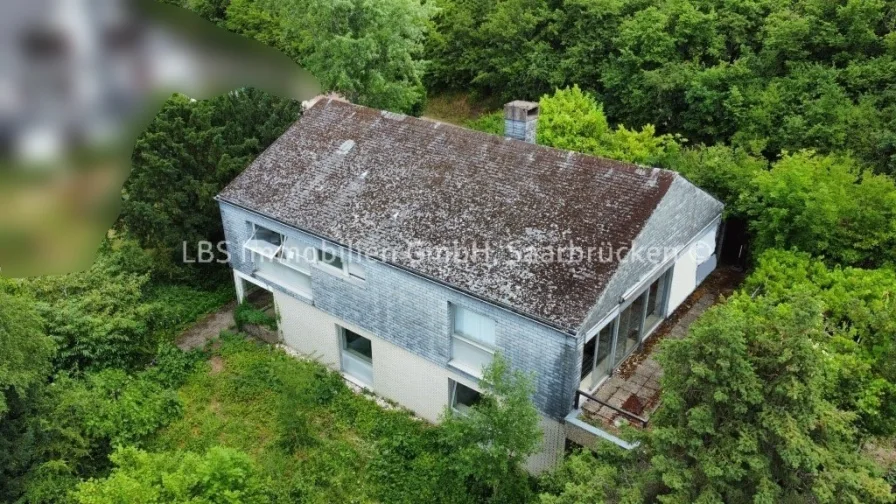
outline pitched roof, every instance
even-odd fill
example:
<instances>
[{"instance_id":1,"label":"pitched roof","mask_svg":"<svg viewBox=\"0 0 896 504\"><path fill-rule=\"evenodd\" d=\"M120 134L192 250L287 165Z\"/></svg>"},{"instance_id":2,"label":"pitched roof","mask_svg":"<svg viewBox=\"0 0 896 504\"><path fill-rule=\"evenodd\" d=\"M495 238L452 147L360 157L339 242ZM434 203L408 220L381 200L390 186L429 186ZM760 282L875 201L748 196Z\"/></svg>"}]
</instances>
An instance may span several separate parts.
<instances>
[{"instance_id":1,"label":"pitched roof","mask_svg":"<svg viewBox=\"0 0 896 504\"><path fill-rule=\"evenodd\" d=\"M616 249L630 246L676 177L675 173L555 149L439 123L331 100L321 100L311 108L221 193L220 198L442 282L569 331L579 327L618 267L618 257L583 262L530 260L535 258L519 253L569 247ZM475 260L459 261L447 256L445 251L469 250L486 248Z\"/></svg>"}]
</instances>

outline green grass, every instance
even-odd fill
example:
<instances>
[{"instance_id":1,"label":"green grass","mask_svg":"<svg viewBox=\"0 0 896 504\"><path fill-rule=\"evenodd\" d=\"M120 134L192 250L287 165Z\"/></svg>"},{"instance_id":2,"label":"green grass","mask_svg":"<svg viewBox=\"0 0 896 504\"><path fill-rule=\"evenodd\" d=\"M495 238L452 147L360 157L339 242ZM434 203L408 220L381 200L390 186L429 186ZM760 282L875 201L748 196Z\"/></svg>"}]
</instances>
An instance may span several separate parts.
<instances>
[{"instance_id":1,"label":"green grass","mask_svg":"<svg viewBox=\"0 0 896 504\"><path fill-rule=\"evenodd\" d=\"M235 335L224 335L212 348L209 360L196 371L178 391L184 406L184 415L160 431L148 446L152 450L185 450L202 452L216 444L238 449L252 456L271 480L271 492L279 502L430 502L438 499L438 463L443 457L437 427L416 419L406 412L383 410L371 399L348 389L339 375L314 362L295 359L272 347L255 343Z\"/></svg>"}]
</instances>

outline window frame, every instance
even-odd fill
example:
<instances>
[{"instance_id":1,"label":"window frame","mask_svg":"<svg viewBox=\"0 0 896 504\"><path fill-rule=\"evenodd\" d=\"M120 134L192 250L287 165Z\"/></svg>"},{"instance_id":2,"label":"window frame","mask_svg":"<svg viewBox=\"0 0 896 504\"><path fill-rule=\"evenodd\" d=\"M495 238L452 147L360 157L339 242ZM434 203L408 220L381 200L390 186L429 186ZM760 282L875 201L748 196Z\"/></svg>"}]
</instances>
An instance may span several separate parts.
<instances>
[{"instance_id":1,"label":"window frame","mask_svg":"<svg viewBox=\"0 0 896 504\"><path fill-rule=\"evenodd\" d=\"M357 332L337 324L337 332L339 339L340 357L339 361L341 373L348 379L360 386L373 389L374 383L373 352L373 345L371 339ZM369 359L365 356L359 354L348 347L347 332L369 341L371 349L371 355ZM365 373L370 377L358 376L349 371L350 366L346 366L346 359L360 367L364 368Z\"/></svg>"},{"instance_id":2,"label":"window frame","mask_svg":"<svg viewBox=\"0 0 896 504\"><path fill-rule=\"evenodd\" d=\"M283 247L283 245L285 238L284 234L253 222L249 221L252 226L252 236L243 243L243 248L250 251L251 253L259 255L266 259L271 260L278 256ZM269 256L266 248L257 248L254 246L250 246L250 243L264 241L256 239L259 231L260 230L273 233L280 237L280 243L274 251Z\"/></svg>"},{"instance_id":3,"label":"window frame","mask_svg":"<svg viewBox=\"0 0 896 504\"><path fill-rule=\"evenodd\" d=\"M354 261L350 252L344 255L338 254L339 251L329 252L319 247L314 247L314 263L324 271L348 279L358 282L366 282L367 278L366 273L366 266L358 262ZM341 266L337 267L329 263L322 260L321 256L326 253L330 253L340 262ZM363 272L363 276L352 273L350 265L354 265L359 268Z\"/></svg>"},{"instance_id":4,"label":"window frame","mask_svg":"<svg viewBox=\"0 0 896 504\"><path fill-rule=\"evenodd\" d=\"M493 319L481 313L458 304L449 303L449 310L451 314L451 333L449 342L450 346L449 351L449 365L470 375L481 378L483 373L484 365L479 369L473 369L474 364L467 362L456 357L455 353L455 341L458 340L462 343L482 352L482 356L487 358L481 360L487 361L487 365L493 362L495 354L497 351L497 322ZM492 322L494 331L493 337L496 344L492 346L457 331L456 325L458 310L465 310L479 316L487 319Z\"/></svg>"},{"instance_id":5,"label":"window frame","mask_svg":"<svg viewBox=\"0 0 896 504\"><path fill-rule=\"evenodd\" d=\"M482 392L466 385L449 377L449 407L454 412L461 415L467 415L469 411L475 404L471 405L462 405L466 410L459 409L457 406L457 388L460 386L476 393L478 397L477 402L482 400L483 396Z\"/></svg>"}]
</instances>

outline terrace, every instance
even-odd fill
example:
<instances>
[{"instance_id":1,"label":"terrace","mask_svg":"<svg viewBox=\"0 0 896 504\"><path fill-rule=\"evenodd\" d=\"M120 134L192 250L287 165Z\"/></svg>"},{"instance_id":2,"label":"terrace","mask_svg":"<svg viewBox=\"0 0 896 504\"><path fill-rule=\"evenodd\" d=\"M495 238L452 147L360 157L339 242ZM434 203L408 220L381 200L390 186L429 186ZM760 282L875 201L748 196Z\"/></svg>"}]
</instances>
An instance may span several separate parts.
<instances>
[{"instance_id":1,"label":"terrace","mask_svg":"<svg viewBox=\"0 0 896 504\"><path fill-rule=\"evenodd\" d=\"M665 320L657 328L654 333L605 380L590 394L580 390L577 394L575 408L567 418L567 437L578 444L589 446L599 437L626 448L632 448L636 445L626 431L629 426L638 429L649 428L651 417L660 405L662 369L655 357L659 342L667 338L682 338L687 335L690 326L708 309L723 298L731 294L742 279L742 273L730 268L720 268L714 272Z\"/></svg>"}]
</instances>

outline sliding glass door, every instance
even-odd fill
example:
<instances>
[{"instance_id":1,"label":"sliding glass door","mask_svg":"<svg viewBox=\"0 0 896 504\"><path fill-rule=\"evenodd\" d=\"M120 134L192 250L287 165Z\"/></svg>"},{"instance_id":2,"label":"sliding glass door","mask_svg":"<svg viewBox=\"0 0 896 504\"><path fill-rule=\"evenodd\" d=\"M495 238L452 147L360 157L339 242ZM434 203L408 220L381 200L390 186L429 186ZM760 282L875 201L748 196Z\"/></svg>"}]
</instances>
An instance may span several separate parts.
<instances>
[{"instance_id":1,"label":"sliding glass door","mask_svg":"<svg viewBox=\"0 0 896 504\"><path fill-rule=\"evenodd\" d=\"M610 356L612 347L614 327L615 322L611 322L600 331L585 344L582 360L582 367L580 388L584 390L589 391L599 384L602 379L609 375L612 365Z\"/></svg>"},{"instance_id":2,"label":"sliding glass door","mask_svg":"<svg viewBox=\"0 0 896 504\"><path fill-rule=\"evenodd\" d=\"M580 388L587 391L592 390L617 366L636 349L646 336L665 318L668 293L672 270L669 269L653 282L628 304L624 307L616 318L585 343L582 354Z\"/></svg>"}]
</instances>

